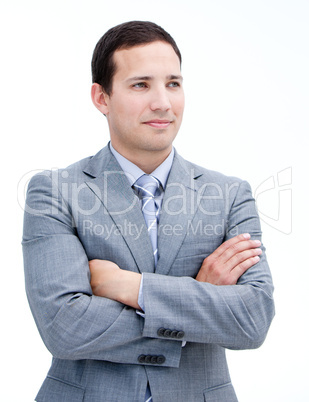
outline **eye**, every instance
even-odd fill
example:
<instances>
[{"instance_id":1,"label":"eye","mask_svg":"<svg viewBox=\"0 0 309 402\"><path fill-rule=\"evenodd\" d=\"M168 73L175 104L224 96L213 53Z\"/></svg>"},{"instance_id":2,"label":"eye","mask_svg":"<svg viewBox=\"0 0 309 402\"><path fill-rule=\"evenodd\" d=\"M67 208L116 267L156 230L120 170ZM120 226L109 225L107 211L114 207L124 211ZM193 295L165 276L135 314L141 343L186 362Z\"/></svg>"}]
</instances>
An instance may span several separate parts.
<instances>
[{"instance_id":1,"label":"eye","mask_svg":"<svg viewBox=\"0 0 309 402\"><path fill-rule=\"evenodd\" d=\"M168 87L177 88L175 87L180 87L180 83L176 81L171 81L173 82L168 83Z\"/></svg>"},{"instance_id":2,"label":"eye","mask_svg":"<svg viewBox=\"0 0 309 402\"><path fill-rule=\"evenodd\" d=\"M135 88L139 88L137 89L142 88L146 88L147 86L145 82L138 82L140 83L133 84L132 87Z\"/></svg>"}]
</instances>

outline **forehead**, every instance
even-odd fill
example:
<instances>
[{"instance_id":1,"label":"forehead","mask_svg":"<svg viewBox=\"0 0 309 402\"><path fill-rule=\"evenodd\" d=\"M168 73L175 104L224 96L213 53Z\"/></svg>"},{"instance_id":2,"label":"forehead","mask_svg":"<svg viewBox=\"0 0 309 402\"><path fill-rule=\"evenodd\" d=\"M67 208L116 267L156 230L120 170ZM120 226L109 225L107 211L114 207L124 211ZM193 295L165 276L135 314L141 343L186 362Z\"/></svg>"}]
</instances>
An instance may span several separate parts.
<instances>
[{"instance_id":1,"label":"forehead","mask_svg":"<svg viewBox=\"0 0 309 402\"><path fill-rule=\"evenodd\" d=\"M114 78L118 77L119 78L132 75L152 75L155 73L159 74L161 72L167 75L175 74L180 74L180 61L172 46L165 42L158 41L148 44L136 46L126 49L121 49L116 51L113 58L116 66L116 72Z\"/></svg>"}]
</instances>

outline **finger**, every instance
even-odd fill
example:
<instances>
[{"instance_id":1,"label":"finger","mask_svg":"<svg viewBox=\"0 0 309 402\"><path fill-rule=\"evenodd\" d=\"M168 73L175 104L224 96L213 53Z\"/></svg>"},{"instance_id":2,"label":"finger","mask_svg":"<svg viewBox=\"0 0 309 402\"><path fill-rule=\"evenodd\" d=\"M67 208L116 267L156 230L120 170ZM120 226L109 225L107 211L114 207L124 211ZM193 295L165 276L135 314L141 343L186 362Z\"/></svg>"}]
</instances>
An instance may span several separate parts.
<instances>
[{"instance_id":1,"label":"finger","mask_svg":"<svg viewBox=\"0 0 309 402\"><path fill-rule=\"evenodd\" d=\"M222 255L221 258L223 262L227 262L233 258L233 257L240 258L245 251L253 251L260 247L262 243L258 240L243 240L230 246Z\"/></svg>"},{"instance_id":2,"label":"finger","mask_svg":"<svg viewBox=\"0 0 309 402\"><path fill-rule=\"evenodd\" d=\"M262 250L259 248L255 248L253 249L245 250L234 255L228 260L226 264L229 268L231 271L246 261L250 259L258 256L262 254Z\"/></svg>"},{"instance_id":3,"label":"finger","mask_svg":"<svg viewBox=\"0 0 309 402\"><path fill-rule=\"evenodd\" d=\"M258 256L262 254L262 250L258 248L246 250L235 255L233 255L231 259L224 264L225 270L225 274L224 278L228 279L224 282L224 284L235 284L241 275L259 261L260 257Z\"/></svg>"},{"instance_id":4,"label":"finger","mask_svg":"<svg viewBox=\"0 0 309 402\"><path fill-rule=\"evenodd\" d=\"M260 261L260 257L259 256L255 256L245 260L234 268L231 273L231 277L232 278L234 284L236 284L239 278L249 269Z\"/></svg>"},{"instance_id":5,"label":"finger","mask_svg":"<svg viewBox=\"0 0 309 402\"><path fill-rule=\"evenodd\" d=\"M231 258L235 255L245 250L253 249L259 247L262 243L258 240L250 240L250 234L246 233L237 236L228 240L218 247L212 255L214 259L220 259L220 262L224 264Z\"/></svg>"},{"instance_id":6,"label":"finger","mask_svg":"<svg viewBox=\"0 0 309 402\"><path fill-rule=\"evenodd\" d=\"M236 236L226 241L219 246L213 253L214 257L218 258L227 250L232 247L233 247L240 242L246 241L250 239L250 237L251 237L249 233L245 233Z\"/></svg>"}]
</instances>

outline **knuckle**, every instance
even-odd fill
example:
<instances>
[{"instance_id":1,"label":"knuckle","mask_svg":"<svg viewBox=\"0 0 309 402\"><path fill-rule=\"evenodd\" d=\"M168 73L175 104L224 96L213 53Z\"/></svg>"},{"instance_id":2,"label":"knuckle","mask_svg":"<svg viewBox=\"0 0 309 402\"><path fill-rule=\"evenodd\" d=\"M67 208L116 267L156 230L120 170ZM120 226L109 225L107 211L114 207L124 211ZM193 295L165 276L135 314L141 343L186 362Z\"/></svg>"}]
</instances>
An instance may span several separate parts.
<instances>
[{"instance_id":1,"label":"knuckle","mask_svg":"<svg viewBox=\"0 0 309 402\"><path fill-rule=\"evenodd\" d=\"M221 279L221 283L224 287L224 285L229 285L233 284L233 282L230 277L225 277Z\"/></svg>"},{"instance_id":2,"label":"knuckle","mask_svg":"<svg viewBox=\"0 0 309 402\"><path fill-rule=\"evenodd\" d=\"M230 239L224 243L223 243L226 248L226 249L231 248L233 248L233 246L237 245L239 241L239 240L236 239L238 238L234 238Z\"/></svg>"},{"instance_id":3,"label":"knuckle","mask_svg":"<svg viewBox=\"0 0 309 402\"><path fill-rule=\"evenodd\" d=\"M237 264L243 263L241 262L245 259L244 258L242 253L237 253L235 254L234 254L231 260L234 265L239 265Z\"/></svg>"},{"instance_id":4,"label":"knuckle","mask_svg":"<svg viewBox=\"0 0 309 402\"><path fill-rule=\"evenodd\" d=\"M211 255L210 255L204 259L204 264L208 267L206 268L212 269L215 264L215 258Z\"/></svg>"},{"instance_id":5,"label":"knuckle","mask_svg":"<svg viewBox=\"0 0 309 402\"><path fill-rule=\"evenodd\" d=\"M241 272L245 272L250 266L251 268L252 263L251 265L250 259L246 259L248 260L242 261L242 262L238 264L238 266Z\"/></svg>"},{"instance_id":6,"label":"knuckle","mask_svg":"<svg viewBox=\"0 0 309 402\"><path fill-rule=\"evenodd\" d=\"M234 254L235 252L235 254L239 252L240 248L239 243L234 243L236 244L232 244L231 247L230 247L233 252Z\"/></svg>"},{"instance_id":7,"label":"knuckle","mask_svg":"<svg viewBox=\"0 0 309 402\"><path fill-rule=\"evenodd\" d=\"M213 275L214 275L218 278L220 278L222 274L222 273L221 269L217 266L213 266L212 269Z\"/></svg>"}]
</instances>

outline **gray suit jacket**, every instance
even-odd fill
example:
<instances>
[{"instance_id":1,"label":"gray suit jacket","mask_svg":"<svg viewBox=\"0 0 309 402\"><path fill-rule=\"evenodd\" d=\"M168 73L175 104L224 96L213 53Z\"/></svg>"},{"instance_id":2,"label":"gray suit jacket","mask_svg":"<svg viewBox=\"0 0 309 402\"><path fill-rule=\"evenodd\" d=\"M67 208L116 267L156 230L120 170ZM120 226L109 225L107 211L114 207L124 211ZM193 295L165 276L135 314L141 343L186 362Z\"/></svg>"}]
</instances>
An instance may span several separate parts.
<instances>
[{"instance_id":1,"label":"gray suit jacket","mask_svg":"<svg viewBox=\"0 0 309 402\"><path fill-rule=\"evenodd\" d=\"M261 233L259 221L249 185L243 181L201 168L184 160L176 153L164 196L159 228L158 247L160 256L155 274L152 249L140 207L126 177L107 146L93 157L85 159L63 170L39 173L29 183L26 205L23 242L26 288L31 310L43 340L53 356L51 368L37 396L36 401L108 402L129 401L142 402L149 381L154 402L237 401L231 382L225 356L225 348L234 349L258 348L264 340L274 314L272 281L264 251L259 263L247 271L235 286L216 286L194 280L204 258L210 254L224 241L240 233L249 232L253 239L260 239ZM138 315L134 309L105 298L93 296L89 281L88 262L92 259L104 259L114 261L123 269L144 273L144 286L145 319ZM187 344L182 348L183 339Z\"/></svg>"}]
</instances>

